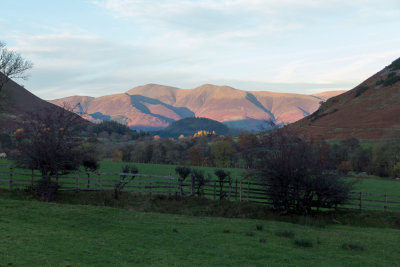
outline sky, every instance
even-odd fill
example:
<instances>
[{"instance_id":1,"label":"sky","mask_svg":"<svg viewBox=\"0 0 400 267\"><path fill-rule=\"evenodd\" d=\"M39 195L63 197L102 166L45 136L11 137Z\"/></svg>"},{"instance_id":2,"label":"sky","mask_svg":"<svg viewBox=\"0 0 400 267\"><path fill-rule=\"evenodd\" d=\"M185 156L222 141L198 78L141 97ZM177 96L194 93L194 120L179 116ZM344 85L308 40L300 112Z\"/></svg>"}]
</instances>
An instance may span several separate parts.
<instances>
[{"instance_id":1,"label":"sky","mask_svg":"<svg viewBox=\"0 0 400 267\"><path fill-rule=\"evenodd\" d=\"M122 93L136 86L153 83L185 88L194 88L206 83L225 85L244 90L285 92L307 94L333 90L349 90L400 57L400 0L203 0L33 0L0 0L2 12L0 19L0 40L6 42L9 49L15 50L34 63L29 80L17 81L33 93L44 99L54 99L74 95L99 96L109 94Z\"/></svg>"}]
</instances>

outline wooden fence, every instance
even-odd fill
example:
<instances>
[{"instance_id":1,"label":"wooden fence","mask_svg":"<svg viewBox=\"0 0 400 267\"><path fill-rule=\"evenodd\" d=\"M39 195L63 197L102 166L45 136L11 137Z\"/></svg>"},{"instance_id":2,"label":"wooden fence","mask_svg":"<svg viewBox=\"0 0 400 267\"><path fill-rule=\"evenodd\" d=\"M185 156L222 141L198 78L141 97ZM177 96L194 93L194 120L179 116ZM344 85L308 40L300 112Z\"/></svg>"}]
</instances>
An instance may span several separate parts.
<instances>
[{"instance_id":1,"label":"wooden fence","mask_svg":"<svg viewBox=\"0 0 400 267\"><path fill-rule=\"evenodd\" d=\"M143 174L117 173L111 172L93 172L75 171L55 178L61 187L60 190L81 191L101 191L114 190L115 184L127 182L122 191L150 194L186 196L201 195L208 198L215 199L225 199L233 201L246 201L268 205L272 204L266 193L266 185L259 182L248 180L237 180L225 181L221 183L217 180L206 181L204 185L199 189L197 183L190 179L180 182L178 178L170 175L166 176ZM400 196L384 194L375 194L363 192L352 192L350 201L342 207L364 210L382 210L387 211L400 212ZM17 189L24 189L32 185L42 177L37 171L15 168L5 165L0 165L0 188ZM130 179L133 175L134 179Z\"/></svg>"}]
</instances>

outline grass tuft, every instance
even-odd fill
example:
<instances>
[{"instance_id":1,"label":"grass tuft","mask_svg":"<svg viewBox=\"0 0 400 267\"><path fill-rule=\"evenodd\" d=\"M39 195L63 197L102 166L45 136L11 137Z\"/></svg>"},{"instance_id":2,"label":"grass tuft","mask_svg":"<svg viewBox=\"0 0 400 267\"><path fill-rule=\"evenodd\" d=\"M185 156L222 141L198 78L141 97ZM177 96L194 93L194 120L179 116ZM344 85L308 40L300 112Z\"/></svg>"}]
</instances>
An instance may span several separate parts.
<instances>
[{"instance_id":1,"label":"grass tuft","mask_svg":"<svg viewBox=\"0 0 400 267\"><path fill-rule=\"evenodd\" d=\"M258 231L262 231L263 229L263 225L258 225L260 224L256 225L256 230Z\"/></svg>"},{"instance_id":2,"label":"grass tuft","mask_svg":"<svg viewBox=\"0 0 400 267\"><path fill-rule=\"evenodd\" d=\"M261 243L266 243L266 239L262 238L260 238L259 241Z\"/></svg>"},{"instance_id":3,"label":"grass tuft","mask_svg":"<svg viewBox=\"0 0 400 267\"><path fill-rule=\"evenodd\" d=\"M297 239L293 242L298 246L308 248L312 247L314 246L312 241L307 239Z\"/></svg>"},{"instance_id":4,"label":"grass tuft","mask_svg":"<svg viewBox=\"0 0 400 267\"><path fill-rule=\"evenodd\" d=\"M280 237L293 238L294 238L295 235L293 231L291 230L279 230L275 232L276 235Z\"/></svg>"},{"instance_id":5,"label":"grass tuft","mask_svg":"<svg viewBox=\"0 0 400 267\"><path fill-rule=\"evenodd\" d=\"M178 233L178 231L175 227L174 229L173 227L172 232L177 233Z\"/></svg>"},{"instance_id":6,"label":"grass tuft","mask_svg":"<svg viewBox=\"0 0 400 267\"><path fill-rule=\"evenodd\" d=\"M226 229L225 230L224 228L223 233L227 233L225 234L232 232L230 230Z\"/></svg>"},{"instance_id":7,"label":"grass tuft","mask_svg":"<svg viewBox=\"0 0 400 267\"><path fill-rule=\"evenodd\" d=\"M343 243L342 245L342 249L348 250L359 251L363 251L364 249L364 248L361 244L354 242L350 242L352 243Z\"/></svg>"},{"instance_id":8,"label":"grass tuft","mask_svg":"<svg viewBox=\"0 0 400 267\"><path fill-rule=\"evenodd\" d=\"M327 223L326 222L325 220L321 219L317 219L310 217L302 217L301 219L300 217L299 223L308 226L318 228L326 228Z\"/></svg>"},{"instance_id":9,"label":"grass tuft","mask_svg":"<svg viewBox=\"0 0 400 267\"><path fill-rule=\"evenodd\" d=\"M254 236L254 233L250 232L246 232L246 234L244 235L249 236Z\"/></svg>"}]
</instances>

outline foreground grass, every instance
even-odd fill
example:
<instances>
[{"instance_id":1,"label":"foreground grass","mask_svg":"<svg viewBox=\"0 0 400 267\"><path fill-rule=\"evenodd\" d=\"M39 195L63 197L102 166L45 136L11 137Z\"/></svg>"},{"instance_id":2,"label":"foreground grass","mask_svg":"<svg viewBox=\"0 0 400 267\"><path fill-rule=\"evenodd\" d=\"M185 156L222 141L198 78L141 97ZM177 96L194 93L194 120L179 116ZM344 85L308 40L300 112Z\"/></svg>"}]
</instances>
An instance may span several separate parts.
<instances>
[{"instance_id":1,"label":"foreground grass","mask_svg":"<svg viewBox=\"0 0 400 267\"><path fill-rule=\"evenodd\" d=\"M195 217L154 213L146 213L106 207L42 203L35 201L12 200L2 198L0 202L0 233L2 242L0 244L0 265L35 266L43 265L50 266L74 266L78 265L113 266L148 265L207 266L213 265L222 266L263 266L267 264L276 265L307 266L393 266L398 264L398 241L400 237L400 230L390 229L364 228L344 226L328 226L322 228L272 221L207 217ZM294 238L281 237L275 233L282 231L293 231ZM348 244L360 244L364 250L343 249ZM313 247L300 246L305 242Z\"/></svg>"}]
</instances>

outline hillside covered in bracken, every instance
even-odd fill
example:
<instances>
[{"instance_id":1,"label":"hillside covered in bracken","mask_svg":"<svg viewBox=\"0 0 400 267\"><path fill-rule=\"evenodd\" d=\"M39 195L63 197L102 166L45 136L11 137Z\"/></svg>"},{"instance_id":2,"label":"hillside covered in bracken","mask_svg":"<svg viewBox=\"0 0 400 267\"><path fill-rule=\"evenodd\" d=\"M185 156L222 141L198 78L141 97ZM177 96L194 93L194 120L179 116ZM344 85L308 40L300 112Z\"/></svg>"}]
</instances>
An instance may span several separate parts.
<instances>
[{"instance_id":1,"label":"hillside covered in bracken","mask_svg":"<svg viewBox=\"0 0 400 267\"><path fill-rule=\"evenodd\" d=\"M344 139L352 137L360 139L368 139L391 138L398 134L400 127L400 58L363 82L353 89L345 93L332 98L323 103L317 111L303 119L289 126L289 128L300 134L310 137L320 137L328 139Z\"/></svg>"}]
</instances>

